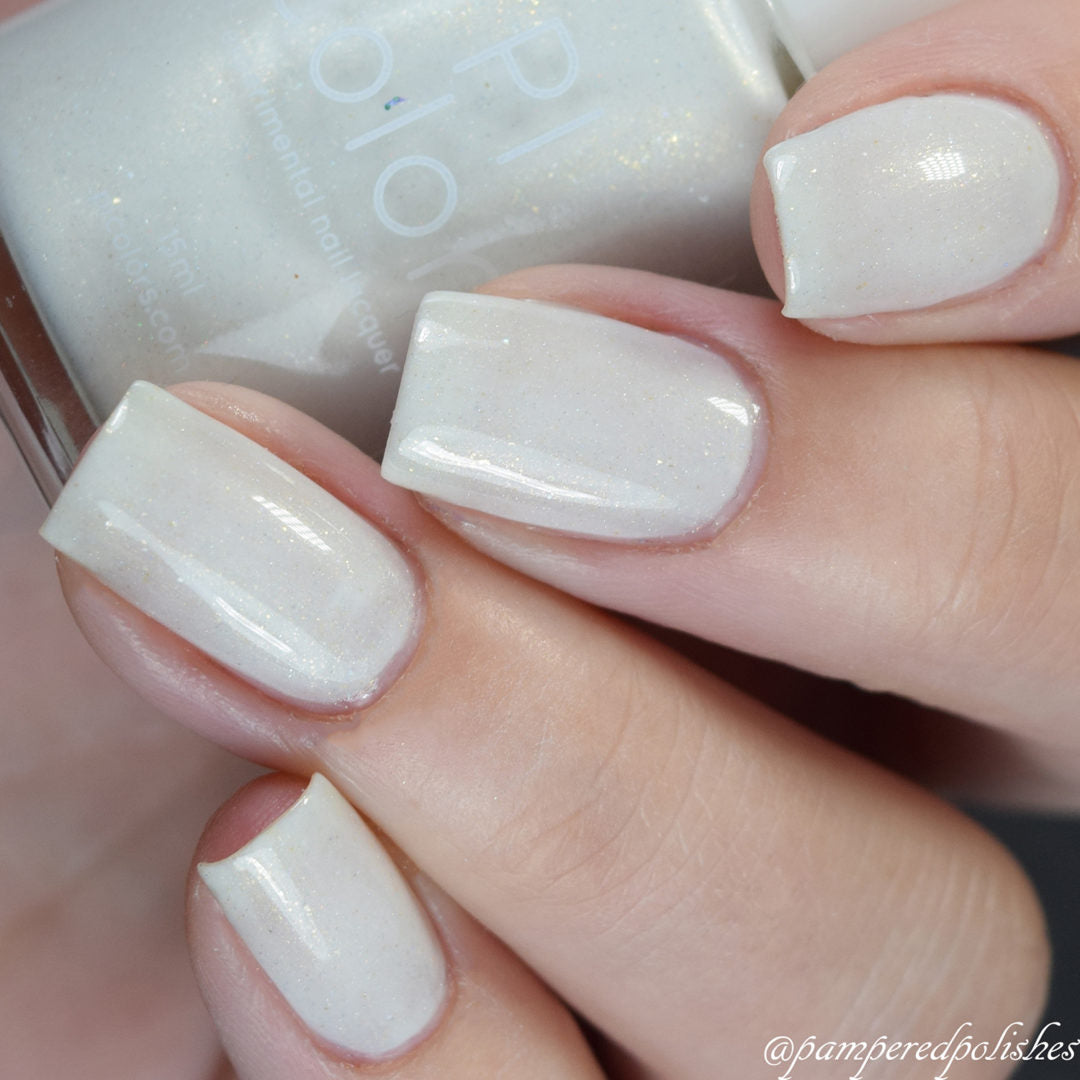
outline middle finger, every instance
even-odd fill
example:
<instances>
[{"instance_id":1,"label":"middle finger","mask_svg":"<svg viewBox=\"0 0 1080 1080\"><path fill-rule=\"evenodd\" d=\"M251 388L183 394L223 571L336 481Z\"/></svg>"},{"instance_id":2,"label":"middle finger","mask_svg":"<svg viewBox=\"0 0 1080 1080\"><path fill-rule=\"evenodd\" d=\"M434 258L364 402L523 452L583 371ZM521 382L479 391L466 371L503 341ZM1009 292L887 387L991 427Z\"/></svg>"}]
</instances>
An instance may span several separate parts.
<instances>
[{"instance_id":1,"label":"middle finger","mask_svg":"<svg viewBox=\"0 0 1080 1080\"><path fill-rule=\"evenodd\" d=\"M1038 909L1023 876L995 842L961 816L919 790L799 729L622 625L483 559L379 480L370 462L291 410L240 390L192 390L199 408L263 441L406 545L426 599L415 655L375 703L322 717L281 696L268 676L259 691L67 565L68 595L98 649L161 704L220 740L295 773L320 769L421 866L611 1038L663 1074L715 1080L721 1060L732 1075L747 1075L770 1038L781 1032L864 1039L868 1033L939 1042L972 1017L992 1031L1038 1009L1045 975L1045 948ZM162 520L171 540L170 559L193 516L199 552L186 551L191 563L228 557L229 521L204 519L206 500L176 504L182 486L155 472L145 487L128 473L114 498L163 498L163 506L142 506L142 523ZM278 531L287 520L299 543L342 547L342 537L293 507L252 519ZM269 499L265 489L249 492L235 463L249 452L236 445L205 479L208 491ZM97 473L93 446L75 480L107 506L108 471ZM288 602L305 617L315 602L298 571L289 581ZM126 462L169 457L116 443L127 416L107 436ZM170 438L167 425L147 424L153 443ZM187 419L185 439L203 428ZM248 534L245 552L262 541Z\"/></svg>"}]
</instances>

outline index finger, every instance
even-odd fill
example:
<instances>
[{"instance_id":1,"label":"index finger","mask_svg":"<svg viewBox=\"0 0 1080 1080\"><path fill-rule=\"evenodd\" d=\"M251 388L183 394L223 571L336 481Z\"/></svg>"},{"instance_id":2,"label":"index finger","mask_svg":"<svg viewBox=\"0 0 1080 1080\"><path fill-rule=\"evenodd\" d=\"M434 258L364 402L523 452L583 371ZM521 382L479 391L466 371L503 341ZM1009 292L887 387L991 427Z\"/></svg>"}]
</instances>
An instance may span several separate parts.
<instances>
[{"instance_id":1,"label":"index finger","mask_svg":"<svg viewBox=\"0 0 1080 1080\"><path fill-rule=\"evenodd\" d=\"M870 344L1046 339L1080 331L1076 278L1080 249L1075 167L1080 148L1080 68L1080 8L1070 0L973 0L880 37L833 63L796 95L773 129L753 197L754 234L761 262L788 315L831 337Z\"/></svg>"}]
</instances>

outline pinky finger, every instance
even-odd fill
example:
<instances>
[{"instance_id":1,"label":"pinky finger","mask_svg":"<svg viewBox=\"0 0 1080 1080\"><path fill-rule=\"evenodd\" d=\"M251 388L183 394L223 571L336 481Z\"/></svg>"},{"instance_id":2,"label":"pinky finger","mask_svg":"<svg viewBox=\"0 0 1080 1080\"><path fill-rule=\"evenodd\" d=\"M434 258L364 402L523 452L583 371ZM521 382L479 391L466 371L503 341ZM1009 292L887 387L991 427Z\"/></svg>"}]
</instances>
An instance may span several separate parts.
<instances>
[{"instance_id":1,"label":"pinky finger","mask_svg":"<svg viewBox=\"0 0 1080 1080\"><path fill-rule=\"evenodd\" d=\"M589 1080L603 1076L572 1016L518 959L436 887L387 853L378 839L327 780L317 776L305 791L299 780L278 775L260 779L239 792L215 817L201 839L189 885L188 932L196 974L239 1080L299 1080L355 1077L361 1064L363 1075L388 1080L474 1080L479 1076L511 1075L522 1080Z\"/></svg>"}]
</instances>

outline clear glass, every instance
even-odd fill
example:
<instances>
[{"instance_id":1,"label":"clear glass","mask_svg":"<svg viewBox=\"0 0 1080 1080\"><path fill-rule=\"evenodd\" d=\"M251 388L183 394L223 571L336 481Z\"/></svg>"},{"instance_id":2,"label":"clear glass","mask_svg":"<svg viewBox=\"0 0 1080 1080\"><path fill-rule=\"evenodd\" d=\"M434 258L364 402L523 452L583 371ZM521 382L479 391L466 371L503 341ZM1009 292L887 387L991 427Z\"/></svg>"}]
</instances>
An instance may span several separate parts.
<instances>
[{"instance_id":1,"label":"clear glass","mask_svg":"<svg viewBox=\"0 0 1080 1080\"><path fill-rule=\"evenodd\" d=\"M191 0L179 4L138 0L55 0L10 21L0 35L0 231L11 254L2 296L19 295L19 311L0 303L10 413L25 418L29 394L56 450L57 470L137 376L163 384L197 377L241 382L292 402L375 454L383 445L413 316L420 296L433 289L465 289L514 268L557 261L610 262L754 291L761 286L748 232L747 199L759 149L793 82L762 4L741 0L668 0L664 3L479 0L471 3L325 0Z\"/></svg>"}]
</instances>

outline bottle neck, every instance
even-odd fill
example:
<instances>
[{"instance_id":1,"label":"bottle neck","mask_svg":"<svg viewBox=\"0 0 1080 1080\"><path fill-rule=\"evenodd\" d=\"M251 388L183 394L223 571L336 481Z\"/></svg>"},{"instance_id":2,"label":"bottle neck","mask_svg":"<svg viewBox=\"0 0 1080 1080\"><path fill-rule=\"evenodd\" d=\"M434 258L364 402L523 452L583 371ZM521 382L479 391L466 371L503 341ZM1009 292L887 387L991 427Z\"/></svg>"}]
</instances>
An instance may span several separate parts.
<instances>
[{"instance_id":1,"label":"bottle neck","mask_svg":"<svg viewBox=\"0 0 1080 1080\"><path fill-rule=\"evenodd\" d=\"M768 10L775 31L805 80L845 53L886 32L952 6L957 0L760 0Z\"/></svg>"},{"instance_id":2,"label":"bottle neck","mask_svg":"<svg viewBox=\"0 0 1080 1080\"><path fill-rule=\"evenodd\" d=\"M51 505L73 468L76 460L97 426L87 406L56 349L21 278L6 242L0 233L0 417L11 432L45 498Z\"/></svg>"},{"instance_id":3,"label":"bottle neck","mask_svg":"<svg viewBox=\"0 0 1080 1080\"><path fill-rule=\"evenodd\" d=\"M791 16L790 7L786 0L762 0L770 18L772 29L782 50L797 73L796 85L812 77L816 72L817 68L803 39L797 21Z\"/></svg>"}]
</instances>

